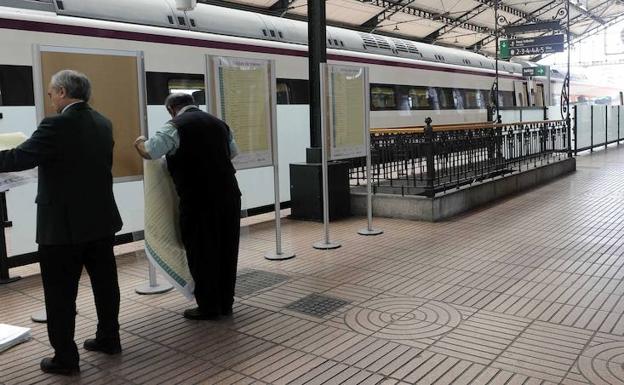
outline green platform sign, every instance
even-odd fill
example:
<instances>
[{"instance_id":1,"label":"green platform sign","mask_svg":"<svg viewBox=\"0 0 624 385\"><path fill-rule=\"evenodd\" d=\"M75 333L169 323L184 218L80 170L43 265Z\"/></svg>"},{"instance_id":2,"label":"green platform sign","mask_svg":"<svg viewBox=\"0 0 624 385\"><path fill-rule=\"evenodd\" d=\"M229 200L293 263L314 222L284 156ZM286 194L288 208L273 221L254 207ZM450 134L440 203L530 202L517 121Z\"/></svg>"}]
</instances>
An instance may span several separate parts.
<instances>
[{"instance_id":1,"label":"green platform sign","mask_svg":"<svg viewBox=\"0 0 624 385\"><path fill-rule=\"evenodd\" d=\"M522 71L524 77L547 76L546 75L546 67L542 66L539 66L535 67L531 67L523 68Z\"/></svg>"},{"instance_id":2,"label":"green platform sign","mask_svg":"<svg viewBox=\"0 0 624 385\"><path fill-rule=\"evenodd\" d=\"M503 40L499 41L499 59L508 59L511 57L510 52L509 41L507 40Z\"/></svg>"}]
</instances>

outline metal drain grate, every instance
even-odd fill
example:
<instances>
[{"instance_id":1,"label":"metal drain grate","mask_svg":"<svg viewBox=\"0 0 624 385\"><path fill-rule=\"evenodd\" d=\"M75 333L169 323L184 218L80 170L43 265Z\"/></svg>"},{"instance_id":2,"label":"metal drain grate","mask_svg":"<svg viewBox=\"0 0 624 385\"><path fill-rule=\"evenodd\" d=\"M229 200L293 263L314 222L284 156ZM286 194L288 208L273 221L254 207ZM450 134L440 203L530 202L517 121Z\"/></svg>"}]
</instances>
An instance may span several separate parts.
<instances>
[{"instance_id":1,"label":"metal drain grate","mask_svg":"<svg viewBox=\"0 0 624 385\"><path fill-rule=\"evenodd\" d=\"M288 276L259 270L245 269L246 270L241 270L237 276L236 289L236 296L241 297L247 296L255 293L259 291L283 282L289 280Z\"/></svg>"},{"instance_id":2,"label":"metal drain grate","mask_svg":"<svg viewBox=\"0 0 624 385\"><path fill-rule=\"evenodd\" d=\"M349 304L349 301L317 294L311 294L286 306L286 309L297 311L306 314L319 317L327 315L345 305Z\"/></svg>"}]
</instances>

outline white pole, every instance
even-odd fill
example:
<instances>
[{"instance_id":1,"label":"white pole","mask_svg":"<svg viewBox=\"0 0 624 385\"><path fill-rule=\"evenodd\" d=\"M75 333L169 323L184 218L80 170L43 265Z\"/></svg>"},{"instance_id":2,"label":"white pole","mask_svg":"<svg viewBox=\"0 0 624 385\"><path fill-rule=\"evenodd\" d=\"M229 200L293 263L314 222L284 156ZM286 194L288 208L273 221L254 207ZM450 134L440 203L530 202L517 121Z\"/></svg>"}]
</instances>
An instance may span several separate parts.
<instances>
[{"instance_id":1,"label":"white pole","mask_svg":"<svg viewBox=\"0 0 624 385\"><path fill-rule=\"evenodd\" d=\"M271 120L272 146L272 151L274 187L275 211L276 235L276 252L268 252L265 256L266 259L271 260L285 260L295 257L295 253L283 252L281 241L281 212L279 173L278 140L276 116L276 101L275 103L276 87L275 62L273 59L269 64L270 82L270 90Z\"/></svg>"},{"instance_id":2,"label":"white pole","mask_svg":"<svg viewBox=\"0 0 624 385\"><path fill-rule=\"evenodd\" d=\"M327 100L326 90L327 72L327 65L321 62L320 67L321 80L320 84L321 108L321 141L322 163L322 181L324 234L324 240L313 244L313 248L323 250L340 248L342 244L330 242L329 231L329 204L328 181L328 167L326 135L327 128L326 125L326 118L327 108L326 104Z\"/></svg>"},{"instance_id":3,"label":"white pole","mask_svg":"<svg viewBox=\"0 0 624 385\"><path fill-rule=\"evenodd\" d=\"M368 95L370 95L369 88L368 68L364 68L364 81L365 85L364 90L365 109L364 124L366 152L367 174L367 228L359 230L358 234L367 236L374 235L378 235L383 233L383 231L379 229L374 229L372 225L372 174L370 142L370 112L369 99Z\"/></svg>"},{"instance_id":4,"label":"white pole","mask_svg":"<svg viewBox=\"0 0 624 385\"><path fill-rule=\"evenodd\" d=\"M174 287L168 283L159 284L157 278L156 269L148 259L148 272L149 280L147 284L141 285L135 289L135 293L143 295L157 294L164 293L170 291Z\"/></svg>"}]
</instances>

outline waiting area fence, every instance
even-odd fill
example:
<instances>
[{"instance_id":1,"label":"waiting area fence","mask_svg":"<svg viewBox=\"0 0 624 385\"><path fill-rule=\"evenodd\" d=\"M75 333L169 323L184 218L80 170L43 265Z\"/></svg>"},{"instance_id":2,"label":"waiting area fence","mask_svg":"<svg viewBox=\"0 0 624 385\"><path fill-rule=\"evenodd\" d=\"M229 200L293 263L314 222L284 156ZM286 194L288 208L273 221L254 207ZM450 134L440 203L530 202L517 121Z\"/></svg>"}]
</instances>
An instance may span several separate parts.
<instances>
[{"instance_id":1,"label":"waiting area fence","mask_svg":"<svg viewBox=\"0 0 624 385\"><path fill-rule=\"evenodd\" d=\"M561 160L568 157L569 141L565 120L547 120L498 124L488 123L470 123L447 125L432 125L431 119L427 119L425 126L393 129L371 129L371 149L373 192L406 195L422 195L431 197L440 192ZM351 186L366 186L366 163L364 158L351 159L350 172Z\"/></svg>"},{"instance_id":2,"label":"waiting area fence","mask_svg":"<svg viewBox=\"0 0 624 385\"><path fill-rule=\"evenodd\" d=\"M573 108L572 113L574 117L573 122L573 149L575 153L586 150L592 150L597 147L607 146L614 143L624 140L624 106L590 105L578 105Z\"/></svg>"}]
</instances>

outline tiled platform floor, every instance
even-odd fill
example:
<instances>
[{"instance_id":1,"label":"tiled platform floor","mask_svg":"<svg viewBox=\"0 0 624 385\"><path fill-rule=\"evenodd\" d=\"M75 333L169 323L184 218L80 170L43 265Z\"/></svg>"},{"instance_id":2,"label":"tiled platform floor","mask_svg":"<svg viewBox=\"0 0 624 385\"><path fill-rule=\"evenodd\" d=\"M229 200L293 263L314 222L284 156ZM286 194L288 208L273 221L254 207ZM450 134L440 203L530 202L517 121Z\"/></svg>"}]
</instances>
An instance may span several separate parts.
<instances>
[{"instance_id":1,"label":"tiled platform floor","mask_svg":"<svg viewBox=\"0 0 624 385\"><path fill-rule=\"evenodd\" d=\"M295 259L279 262L266 261L262 255L275 246L271 222L244 227L239 272L245 276L244 296L237 299L233 318L217 322L184 320L180 313L191 304L176 292L155 296L138 296L133 290L146 279L146 262L140 251L118 257L123 299L121 321L124 353L115 358L81 350L82 376L69 379L42 374L37 367L40 359L50 353L44 326L31 323L28 316L43 306L40 278L34 274L16 283L0 287L0 321L32 327L35 339L0 355L0 384L56 383L113 384L225 384L236 383L301 384L624 384L624 147L579 157L577 173L528 192L440 224L381 219L374 223L386 232L380 236L367 238L355 234L366 223L359 217L331 224L332 237L344 246L334 251L315 251L310 244L321 239L321 224L286 220L283 227L285 247L298 253ZM93 335L95 316L87 277L80 289L77 341ZM32 266L13 273L37 272Z\"/></svg>"}]
</instances>

